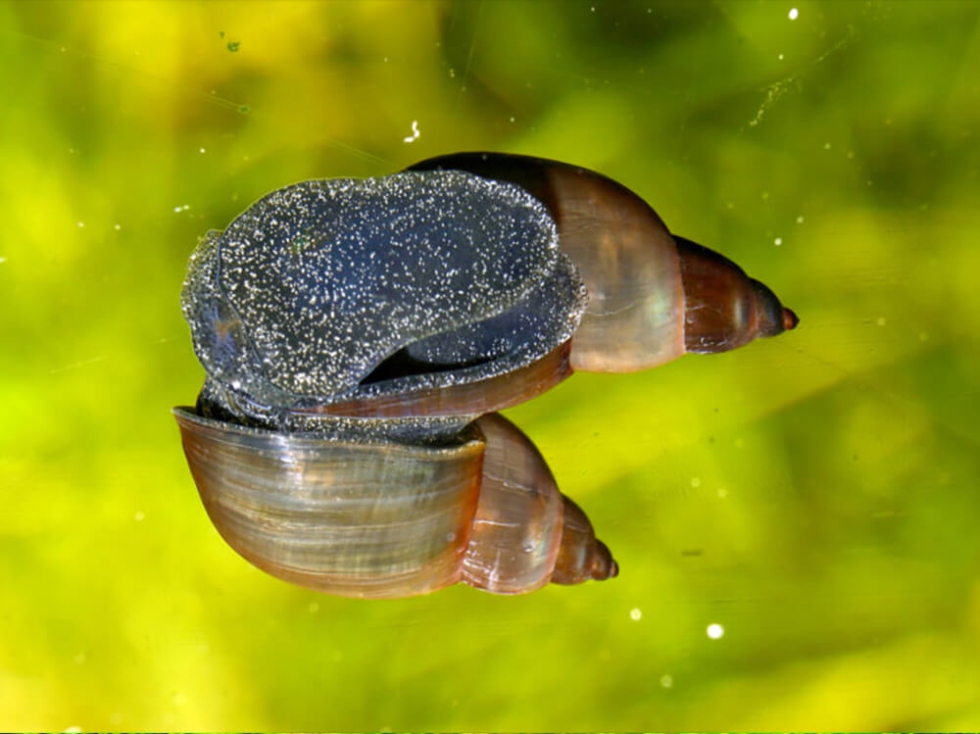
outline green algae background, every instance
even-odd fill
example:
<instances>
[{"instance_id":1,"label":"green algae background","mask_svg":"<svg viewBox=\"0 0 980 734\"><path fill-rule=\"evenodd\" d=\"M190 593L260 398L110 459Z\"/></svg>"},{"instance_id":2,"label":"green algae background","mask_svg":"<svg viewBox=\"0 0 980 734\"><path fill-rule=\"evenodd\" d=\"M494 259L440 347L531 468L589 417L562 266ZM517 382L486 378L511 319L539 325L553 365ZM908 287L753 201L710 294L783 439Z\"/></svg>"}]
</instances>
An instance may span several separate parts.
<instances>
[{"instance_id":1,"label":"green algae background","mask_svg":"<svg viewBox=\"0 0 980 734\"><path fill-rule=\"evenodd\" d=\"M980 372L978 364L980 241L980 4L946 2L487 2L166 3L6 2L0 11L0 728L345 730L972 729L980 728ZM306 178L383 175L426 157L459 150L496 150L557 158L594 168L630 186L654 206L674 231L722 251L772 287L803 319L798 331L721 356L690 356L645 374L576 377L509 415L538 443L564 490L585 508L622 566L616 580L507 598L456 587L413 599L370 603L319 595L272 579L236 556L210 526L188 473L170 407L192 402L203 379L177 302L186 261L198 238L274 188Z\"/></svg>"}]
</instances>

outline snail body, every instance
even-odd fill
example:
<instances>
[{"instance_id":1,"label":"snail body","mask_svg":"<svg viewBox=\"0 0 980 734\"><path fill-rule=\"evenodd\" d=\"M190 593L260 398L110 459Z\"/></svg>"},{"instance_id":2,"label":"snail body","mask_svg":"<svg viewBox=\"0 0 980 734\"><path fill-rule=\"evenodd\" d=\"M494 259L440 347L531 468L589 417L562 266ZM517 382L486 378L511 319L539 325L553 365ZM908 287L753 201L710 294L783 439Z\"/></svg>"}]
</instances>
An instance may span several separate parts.
<instances>
[{"instance_id":1,"label":"snail body","mask_svg":"<svg viewBox=\"0 0 980 734\"><path fill-rule=\"evenodd\" d=\"M794 326L797 318L770 291L721 255L672 235L649 206L623 186L591 171L544 159L494 154L459 154L424 161L403 173L377 179L308 181L273 192L249 208L221 233L209 233L192 256L181 302L206 379L195 408L175 408L189 465L209 516L227 542L250 562L280 578L328 593L367 598L389 598L425 593L459 582L495 593L524 593L551 582L567 584L615 576L619 569L580 508L560 493L543 458L527 437L496 411L534 397L579 370L615 372L649 368L685 353L723 351Z\"/></svg>"}]
</instances>

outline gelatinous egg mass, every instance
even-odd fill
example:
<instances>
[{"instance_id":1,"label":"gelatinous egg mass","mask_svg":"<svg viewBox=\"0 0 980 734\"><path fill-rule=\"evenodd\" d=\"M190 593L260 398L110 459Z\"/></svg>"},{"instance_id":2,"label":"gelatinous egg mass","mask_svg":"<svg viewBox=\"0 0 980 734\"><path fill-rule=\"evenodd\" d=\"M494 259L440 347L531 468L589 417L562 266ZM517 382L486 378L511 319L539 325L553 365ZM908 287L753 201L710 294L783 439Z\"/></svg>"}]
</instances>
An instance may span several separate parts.
<instances>
[{"instance_id":1,"label":"gelatinous egg mass","mask_svg":"<svg viewBox=\"0 0 980 734\"><path fill-rule=\"evenodd\" d=\"M210 232L193 254L182 296L184 314L191 326L195 350L211 381L253 403L288 408L306 399L326 404L372 394L486 379L531 363L570 338L586 305L585 289L572 263L559 251L556 225L542 203L519 187L458 171L404 172L382 178L312 180L277 190L252 205L221 233Z\"/></svg>"}]
</instances>

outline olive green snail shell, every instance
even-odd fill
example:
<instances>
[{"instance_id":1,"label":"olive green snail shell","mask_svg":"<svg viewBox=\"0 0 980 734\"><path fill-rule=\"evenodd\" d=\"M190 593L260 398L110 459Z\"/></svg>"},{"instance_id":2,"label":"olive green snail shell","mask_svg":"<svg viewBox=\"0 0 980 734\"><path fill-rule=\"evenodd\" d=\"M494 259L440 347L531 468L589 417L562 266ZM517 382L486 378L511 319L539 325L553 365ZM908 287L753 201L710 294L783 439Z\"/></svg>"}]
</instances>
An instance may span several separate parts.
<instances>
[{"instance_id":1,"label":"olive green snail shell","mask_svg":"<svg viewBox=\"0 0 980 734\"><path fill-rule=\"evenodd\" d=\"M496 411L536 396L577 370L616 372L653 367L686 352L720 352L796 326L796 318L770 291L724 257L670 233L650 207L622 185L593 172L558 162L518 156L473 153L442 157L417 164L411 171L379 179L304 182L272 193L252 206L221 233L210 233L192 257L182 302L207 379L195 408L175 408L187 459L209 517L232 549L276 577L332 594L365 598L392 598L427 593L458 582L499 594L525 593L550 583L571 584L614 577L619 569L583 512L558 490L544 459L526 436Z\"/></svg>"}]
</instances>

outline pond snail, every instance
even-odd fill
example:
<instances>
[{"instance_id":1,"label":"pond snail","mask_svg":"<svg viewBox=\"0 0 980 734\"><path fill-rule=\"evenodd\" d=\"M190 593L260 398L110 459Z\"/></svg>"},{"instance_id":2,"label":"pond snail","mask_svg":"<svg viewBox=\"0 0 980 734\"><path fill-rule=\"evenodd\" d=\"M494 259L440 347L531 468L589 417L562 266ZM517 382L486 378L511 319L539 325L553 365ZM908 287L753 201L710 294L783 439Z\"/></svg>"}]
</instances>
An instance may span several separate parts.
<instances>
[{"instance_id":1,"label":"pond snail","mask_svg":"<svg viewBox=\"0 0 980 734\"><path fill-rule=\"evenodd\" d=\"M282 579L335 595L386 599L425 593L459 582L494 593L521 594L551 583L572 584L615 576L619 569L582 510L559 492L544 459L527 437L496 411L532 398L578 370L616 372L650 368L689 352L720 352L793 328L798 320L768 289L721 255L670 233L655 212L629 189L597 173L559 162L505 154L469 153L430 159L386 178L307 181L272 192L247 209L222 232L209 232L191 258L181 301L206 378L195 408L175 408L187 459L208 514L225 540L248 561Z\"/></svg>"}]
</instances>

